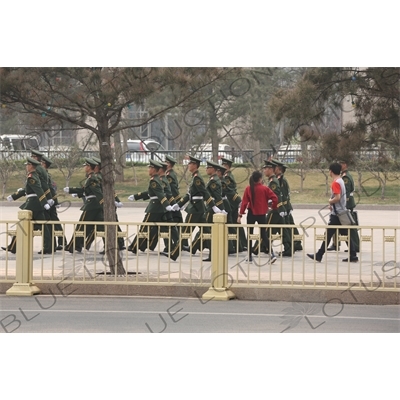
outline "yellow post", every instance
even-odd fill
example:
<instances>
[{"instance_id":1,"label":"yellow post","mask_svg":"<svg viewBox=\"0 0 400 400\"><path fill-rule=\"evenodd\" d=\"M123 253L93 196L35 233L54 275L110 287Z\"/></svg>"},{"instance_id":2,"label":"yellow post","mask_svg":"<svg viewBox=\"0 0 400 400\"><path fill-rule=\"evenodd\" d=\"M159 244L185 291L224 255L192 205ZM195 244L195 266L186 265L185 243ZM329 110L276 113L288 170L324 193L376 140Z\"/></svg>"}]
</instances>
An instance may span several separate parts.
<instances>
[{"instance_id":1,"label":"yellow post","mask_svg":"<svg viewBox=\"0 0 400 400\"><path fill-rule=\"evenodd\" d=\"M202 298L206 300L229 300L235 298L234 294L228 287L228 274L227 243L227 239L225 226L227 219L226 215L221 213L213 215L213 224L211 230L212 247L211 260L211 283L212 285L207 292L203 294Z\"/></svg>"},{"instance_id":2,"label":"yellow post","mask_svg":"<svg viewBox=\"0 0 400 400\"><path fill-rule=\"evenodd\" d=\"M32 272L33 260L33 229L31 221L32 217L32 211L28 210L23 210L18 212L19 223L17 224L16 235L17 252L16 253L16 281L10 289L6 291L6 294L12 296L30 296L41 293L40 289L30 282Z\"/></svg>"}]
</instances>

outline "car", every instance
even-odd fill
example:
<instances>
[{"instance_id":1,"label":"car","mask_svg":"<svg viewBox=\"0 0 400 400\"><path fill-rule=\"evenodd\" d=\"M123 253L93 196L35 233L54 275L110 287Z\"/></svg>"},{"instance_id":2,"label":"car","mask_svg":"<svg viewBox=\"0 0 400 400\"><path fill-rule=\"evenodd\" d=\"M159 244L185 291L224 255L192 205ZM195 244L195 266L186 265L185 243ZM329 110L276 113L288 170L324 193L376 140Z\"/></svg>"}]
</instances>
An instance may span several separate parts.
<instances>
[{"instance_id":1,"label":"car","mask_svg":"<svg viewBox=\"0 0 400 400\"><path fill-rule=\"evenodd\" d=\"M164 158L164 153L158 153L158 151L165 152L165 148L158 142L152 139L138 140L130 139L126 141L127 149L126 154L126 162L141 162L146 163L152 158L156 159L156 160Z\"/></svg>"},{"instance_id":2,"label":"car","mask_svg":"<svg viewBox=\"0 0 400 400\"><path fill-rule=\"evenodd\" d=\"M2 158L8 157L12 157L14 159L24 159L30 155L30 150L32 149L39 150L39 142L37 136L23 135L12 134L8 135L0 135L0 150Z\"/></svg>"},{"instance_id":3,"label":"car","mask_svg":"<svg viewBox=\"0 0 400 400\"><path fill-rule=\"evenodd\" d=\"M208 160L212 160L213 157L212 152L212 144L202 144L200 145L196 145L192 146L190 154L194 154L194 158L195 157L202 160L202 165L205 165ZM222 158L232 158L232 149L230 145L224 144L218 144L218 163L221 164L222 162ZM235 151L234 163L243 163L243 157ZM184 159L184 164L188 164L188 158Z\"/></svg>"}]
</instances>

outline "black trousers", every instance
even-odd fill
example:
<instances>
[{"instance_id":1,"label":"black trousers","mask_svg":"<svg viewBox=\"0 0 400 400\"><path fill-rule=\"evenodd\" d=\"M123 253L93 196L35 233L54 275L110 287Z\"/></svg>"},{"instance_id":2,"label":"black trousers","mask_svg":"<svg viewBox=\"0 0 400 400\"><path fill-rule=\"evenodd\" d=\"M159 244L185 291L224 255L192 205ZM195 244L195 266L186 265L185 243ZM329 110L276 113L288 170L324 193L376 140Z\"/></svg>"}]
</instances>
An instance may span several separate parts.
<instances>
[{"instance_id":1,"label":"black trousers","mask_svg":"<svg viewBox=\"0 0 400 400\"><path fill-rule=\"evenodd\" d=\"M331 240L333 236L337 231L337 229L328 228L327 230L326 237L317 253L319 255L322 257L326 250L326 243L330 243ZM348 235L350 239L350 241L345 243L348 245L350 253L350 258L356 257L356 252L355 245L350 234L349 233L348 229L339 229L339 233L343 235ZM331 214L330 217L330 221L329 219L328 225L336 226L340 226L341 224L339 219L338 216Z\"/></svg>"}]
</instances>

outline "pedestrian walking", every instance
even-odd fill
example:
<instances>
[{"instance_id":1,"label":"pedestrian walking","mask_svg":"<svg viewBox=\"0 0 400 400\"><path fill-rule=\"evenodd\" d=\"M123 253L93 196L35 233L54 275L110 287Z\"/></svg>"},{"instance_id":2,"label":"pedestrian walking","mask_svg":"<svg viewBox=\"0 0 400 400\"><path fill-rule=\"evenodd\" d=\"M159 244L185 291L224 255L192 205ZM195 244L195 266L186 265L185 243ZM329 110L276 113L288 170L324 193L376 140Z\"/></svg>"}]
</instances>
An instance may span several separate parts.
<instances>
[{"instance_id":1,"label":"pedestrian walking","mask_svg":"<svg viewBox=\"0 0 400 400\"><path fill-rule=\"evenodd\" d=\"M254 171L249 180L249 185L246 187L243 195L238 217L236 222L241 223L243 215L247 212L247 224L252 225L256 223L263 225L267 225L267 215L269 208L269 203L271 202L271 210L277 210L278 198L273 191L262 183L262 173L259 171ZM272 246L268 243L268 239L265 227L260 227L260 246L264 243L267 248L270 248L270 264L274 263L277 259L273 251ZM248 248L248 256L247 261L252 262L252 242L248 234L249 239ZM252 235L254 231L254 227L249 227L249 234Z\"/></svg>"},{"instance_id":2,"label":"pedestrian walking","mask_svg":"<svg viewBox=\"0 0 400 400\"><path fill-rule=\"evenodd\" d=\"M357 211L354 211L356 204L354 197L355 186L353 178L348 170L348 166L347 161L342 160L338 162L341 166L341 176L345 185L346 191L346 209L348 209L357 225L359 225L358 216ZM356 252L359 252L359 236L357 230L353 229L355 230L351 230L350 234L355 247ZM332 239L332 245L326 249L329 251L336 251L340 249L340 243L337 239L335 234Z\"/></svg>"},{"instance_id":3,"label":"pedestrian walking","mask_svg":"<svg viewBox=\"0 0 400 400\"><path fill-rule=\"evenodd\" d=\"M346 190L344 182L340 175L341 171L341 165L338 163L332 163L329 168L329 174L332 179L331 190L331 196L328 202L331 213L328 225L339 226L341 225L339 215L346 211ZM326 237L317 253L315 254L307 254L308 257L319 262L321 262L326 249L326 244L329 243L332 237L338 230L333 228L327 228ZM342 260L344 262L358 262L358 259L354 245L350 235L347 229L338 229L339 233L345 235L349 236L350 257Z\"/></svg>"}]
</instances>

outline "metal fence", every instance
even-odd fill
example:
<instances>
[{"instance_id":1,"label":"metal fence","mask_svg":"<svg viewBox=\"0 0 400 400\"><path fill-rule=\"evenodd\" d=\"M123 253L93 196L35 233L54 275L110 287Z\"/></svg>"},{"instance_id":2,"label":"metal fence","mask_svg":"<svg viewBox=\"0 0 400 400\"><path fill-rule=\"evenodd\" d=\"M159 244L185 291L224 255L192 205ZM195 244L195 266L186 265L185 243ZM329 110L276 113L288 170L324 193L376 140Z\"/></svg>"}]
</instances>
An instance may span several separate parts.
<instances>
[{"instance_id":1,"label":"metal fence","mask_svg":"<svg viewBox=\"0 0 400 400\"><path fill-rule=\"evenodd\" d=\"M50 254L37 254L43 248L41 231L34 231L29 211L19 211L19 221L0 221L4 233L9 237L17 235L17 254L6 252L1 253L0 282L15 283L7 294L27 295L38 292L31 289L45 282L60 282L113 284L128 285L184 285L209 287L213 295L222 296L236 287L257 288L261 287L290 288L357 288L372 291L400 291L399 227L387 226L381 227L367 226L357 227L360 240L359 262L342 262L343 253L327 251L321 263L309 259L305 253L315 253L325 238L326 226L266 225L265 228L277 227L280 232L270 236L270 245L276 254L283 250L282 239L282 228L290 229L293 241L301 241L304 250L293 252L292 258L279 256L273 264L268 254L260 252L249 261L247 252L228 254L228 240L239 242L238 227L243 227L246 232L248 249L260 238L260 225L246 225L226 224L226 217L220 214L214 215L214 224L180 224L176 225L148 223L119 223L113 254L121 267L118 271L109 264L109 257L102 254L107 233L100 226L95 224L95 240L91 248L71 253L64 249ZM165 244L164 240L170 240L172 226L178 227L181 238L187 238L190 245L199 230L203 238L211 241L211 262L203 261L209 254L209 249L203 248L203 241L197 254L182 250L176 262L162 255ZM147 238L149 230L142 227L156 227L158 243L153 250L147 248L134 254L127 249L134 237ZM61 222L63 231L54 229L53 234L58 237L77 235L86 236L85 230L78 232L73 231L78 223L88 227L92 222ZM123 237L127 250L117 251L117 237ZM345 243L349 235L339 235L339 240ZM117 230L115 223L102 223ZM53 226L56 222L48 221L47 226ZM249 234L249 228L254 228L254 234ZM183 233L188 226L189 231ZM295 228L300 232L296 235ZM351 227L345 227L350 232Z\"/></svg>"}]
</instances>

